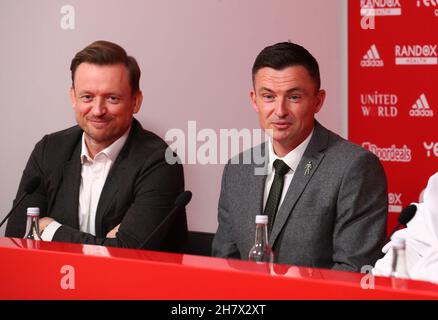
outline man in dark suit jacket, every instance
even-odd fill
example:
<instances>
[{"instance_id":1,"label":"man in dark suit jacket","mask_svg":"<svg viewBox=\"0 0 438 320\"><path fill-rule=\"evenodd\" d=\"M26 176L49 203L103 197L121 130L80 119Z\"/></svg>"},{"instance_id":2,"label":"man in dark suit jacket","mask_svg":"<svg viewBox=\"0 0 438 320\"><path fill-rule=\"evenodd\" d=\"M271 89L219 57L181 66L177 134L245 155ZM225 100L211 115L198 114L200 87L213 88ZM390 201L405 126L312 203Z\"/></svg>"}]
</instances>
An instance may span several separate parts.
<instances>
[{"instance_id":1,"label":"man in dark suit jacket","mask_svg":"<svg viewBox=\"0 0 438 320\"><path fill-rule=\"evenodd\" d=\"M158 227L173 208L175 199L184 189L184 179L182 166L178 164L171 165L166 160L167 144L156 135L143 129L133 115L139 111L142 100L142 94L139 88L140 70L134 58L127 55L124 49L113 43L98 40L76 54L71 65L72 77L71 100L76 114L77 126L45 136L35 147L24 171L17 195L21 195L26 184L35 176L41 177L42 181L36 192L26 198L9 219L5 236L22 237L25 231L26 207L39 207L41 212L40 229L44 240L81 243L133 248L157 249L169 251L179 251L184 242L187 231L185 209Z\"/></svg>"},{"instance_id":2,"label":"man in dark suit jacket","mask_svg":"<svg viewBox=\"0 0 438 320\"><path fill-rule=\"evenodd\" d=\"M343 139L325 128L314 119L314 115L321 109L325 96L325 91L320 89L320 80L318 62L306 49L293 43L280 43L264 49L257 57L253 69L253 80L254 88L251 92L253 106L258 114L261 126L271 136L269 141L237 156L224 169L218 214L219 226L213 241L213 256L246 259L254 241L256 215L265 214L269 215L269 242L274 251L275 262L304 266L353 271L360 271L363 265L373 265L380 255L380 249L385 238L387 215L387 185L384 171L377 157L368 151ZM264 170L262 175L256 155L265 155ZM272 192L274 184L281 186L280 191ZM281 168L286 168L282 174L278 173L282 178L277 178L277 172ZM244 159L254 159L249 163Z\"/></svg>"}]
</instances>

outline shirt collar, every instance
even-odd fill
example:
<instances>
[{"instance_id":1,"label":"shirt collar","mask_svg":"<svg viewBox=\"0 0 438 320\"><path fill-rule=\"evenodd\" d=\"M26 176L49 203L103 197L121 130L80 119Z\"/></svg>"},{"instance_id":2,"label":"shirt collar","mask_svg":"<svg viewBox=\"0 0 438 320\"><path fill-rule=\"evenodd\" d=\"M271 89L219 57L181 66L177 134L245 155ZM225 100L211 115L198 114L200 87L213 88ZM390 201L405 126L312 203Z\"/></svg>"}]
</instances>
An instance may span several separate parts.
<instances>
[{"instance_id":1,"label":"shirt collar","mask_svg":"<svg viewBox=\"0 0 438 320\"><path fill-rule=\"evenodd\" d=\"M270 138L268 143L269 145L269 169L272 170L274 161L277 159L284 161L292 170L292 171L296 171L296 169L309 143L312 136L313 136L314 128L312 131L304 141L294 149L287 154L281 158L276 155L274 151L272 142L272 138Z\"/></svg>"},{"instance_id":2,"label":"shirt collar","mask_svg":"<svg viewBox=\"0 0 438 320\"><path fill-rule=\"evenodd\" d=\"M95 155L95 159L101 155L103 155L110 159L113 163L114 162L124 145L128 137L131 127L129 127L127 131L119 138L115 141L109 146ZM81 164L84 164L84 162L89 161L93 161L90 156L85 141L85 133L83 133L82 138L81 158Z\"/></svg>"}]
</instances>

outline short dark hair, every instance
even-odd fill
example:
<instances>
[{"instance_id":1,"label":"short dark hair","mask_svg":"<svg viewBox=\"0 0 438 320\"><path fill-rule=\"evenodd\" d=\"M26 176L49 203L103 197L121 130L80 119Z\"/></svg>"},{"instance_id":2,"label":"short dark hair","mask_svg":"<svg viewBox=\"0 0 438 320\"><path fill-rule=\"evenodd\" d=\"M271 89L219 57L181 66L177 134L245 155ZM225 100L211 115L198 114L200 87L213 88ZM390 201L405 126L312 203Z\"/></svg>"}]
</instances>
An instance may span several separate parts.
<instances>
[{"instance_id":1,"label":"short dark hair","mask_svg":"<svg viewBox=\"0 0 438 320\"><path fill-rule=\"evenodd\" d=\"M135 58L127 55L126 51L120 46L114 43L107 41L100 40L92 43L77 53L71 62L70 68L71 72L72 84L74 88L74 78L77 67L83 62L99 65L108 65L123 64L127 69L129 77L130 86L133 94L139 91L139 83L141 72L137 62Z\"/></svg>"},{"instance_id":2,"label":"short dark hair","mask_svg":"<svg viewBox=\"0 0 438 320\"><path fill-rule=\"evenodd\" d=\"M321 85L319 66L317 61L310 53L307 49L297 44L289 42L281 42L264 48L257 56L252 69L252 74L253 86L256 73L262 68L267 67L277 70L282 70L289 67L296 66L304 66L316 84L318 91Z\"/></svg>"}]
</instances>

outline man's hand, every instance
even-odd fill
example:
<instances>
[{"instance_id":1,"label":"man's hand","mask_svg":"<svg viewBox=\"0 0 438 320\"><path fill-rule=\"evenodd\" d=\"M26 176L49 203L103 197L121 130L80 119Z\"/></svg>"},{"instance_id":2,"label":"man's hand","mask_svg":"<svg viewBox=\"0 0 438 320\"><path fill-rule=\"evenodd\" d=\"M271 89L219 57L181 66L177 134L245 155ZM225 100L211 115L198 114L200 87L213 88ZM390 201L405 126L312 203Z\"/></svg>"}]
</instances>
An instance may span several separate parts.
<instances>
[{"instance_id":1,"label":"man's hand","mask_svg":"<svg viewBox=\"0 0 438 320\"><path fill-rule=\"evenodd\" d=\"M120 224L115 227L115 228L108 232L108 235L107 233L106 238L116 238L116 233L117 233L120 226Z\"/></svg>"},{"instance_id":2,"label":"man's hand","mask_svg":"<svg viewBox=\"0 0 438 320\"><path fill-rule=\"evenodd\" d=\"M39 228L40 234L42 234L44 230L51 222L55 221L55 220L49 217L44 217L40 219L39 220Z\"/></svg>"}]
</instances>

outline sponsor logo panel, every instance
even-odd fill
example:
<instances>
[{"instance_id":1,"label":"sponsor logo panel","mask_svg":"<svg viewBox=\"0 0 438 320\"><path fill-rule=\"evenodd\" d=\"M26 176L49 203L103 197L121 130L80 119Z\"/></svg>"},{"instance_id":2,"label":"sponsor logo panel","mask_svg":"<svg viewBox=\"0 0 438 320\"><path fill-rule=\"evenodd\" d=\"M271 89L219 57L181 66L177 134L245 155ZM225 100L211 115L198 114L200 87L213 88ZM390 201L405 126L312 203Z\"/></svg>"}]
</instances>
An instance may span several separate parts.
<instances>
[{"instance_id":1,"label":"sponsor logo panel","mask_svg":"<svg viewBox=\"0 0 438 320\"><path fill-rule=\"evenodd\" d=\"M426 156L429 158L438 158L438 142L429 141L425 142L427 141L423 142L423 147L425 148L426 152Z\"/></svg>"},{"instance_id":2,"label":"sponsor logo panel","mask_svg":"<svg viewBox=\"0 0 438 320\"><path fill-rule=\"evenodd\" d=\"M402 198L402 194L400 193L389 193L388 196L389 212L395 213L399 213L402 211L403 205L401 198Z\"/></svg>"},{"instance_id":3,"label":"sponsor logo panel","mask_svg":"<svg viewBox=\"0 0 438 320\"><path fill-rule=\"evenodd\" d=\"M411 162L412 158L412 151L407 145L403 145L403 146L399 148L394 144L388 147L379 146L371 142L363 142L362 147L368 150L376 155L381 161L388 162L396 162L407 163Z\"/></svg>"},{"instance_id":4,"label":"sponsor logo panel","mask_svg":"<svg viewBox=\"0 0 438 320\"><path fill-rule=\"evenodd\" d=\"M363 117L367 117L374 116L388 118L393 118L397 117L398 113L398 97L396 94L386 93L381 93L377 91L371 93L364 93L360 95L360 100Z\"/></svg>"},{"instance_id":5,"label":"sponsor logo panel","mask_svg":"<svg viewBox=\"0 0 438 320\"><path fill-rule=\"evenodd\" d=\"M431 107L425 94L423 93L416 101L411 107L409 114L412 117L434 117L434 112Z\"/></svg>"},{"instance_id":6,"label":"sponsor logo panel","mask_svg":"<svg viewBox=\"0 0 438 320\"><path fill-rule=\"evenodd\" d=\"M373 44L366 53L363 57L360 63L361 67L384 67L384 62L381 58L377 48L375 44Z\"/></svg>"},{"instance_id":7,"label":"sponsor logo panel","mask_svg":"<svg viewBox=\"0 0 438 320\"><path fill-rule=\"evenodd\" d=\"M437 65L438 63L437 45L429 45L431 44L424 45L415 45L395 45L395 65Z\"/></svg>"},{"instance_id":8,"label":"sponsor logo panel","mask_svg":"<svg viewBox=\"0 0 438 320\"><path fill-rule=\"evenodd\" d=\"M423 9L423 8L426 10L432 11L435 17L438 17L438 1L436 0L417 0L417 7Z\"/></svg>"},{"instance_id":9,"label":"sponsor logo panel","mask_svg":"<svg viewBox=\"0 0 438 320\"><path fill-rule=\"evenodd\" d=\"M361 16L400 16L402 13L402 8L399 0L361 0L360 5L361 3L361 8L360 12Z\"/></svg>"}]
</instances>

